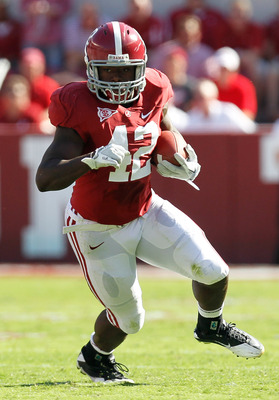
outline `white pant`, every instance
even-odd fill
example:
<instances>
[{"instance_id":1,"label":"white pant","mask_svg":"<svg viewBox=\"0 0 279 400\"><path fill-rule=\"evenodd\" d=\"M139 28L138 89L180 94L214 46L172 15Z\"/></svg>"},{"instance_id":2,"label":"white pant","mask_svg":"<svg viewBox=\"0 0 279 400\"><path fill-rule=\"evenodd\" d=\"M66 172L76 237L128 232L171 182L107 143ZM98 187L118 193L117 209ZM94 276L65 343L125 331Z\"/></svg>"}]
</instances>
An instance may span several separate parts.
<instances>
[{"instance_id":1,"label":"white pant","mask_svg":"<svg viewBox=\"0 0 279 400\"><path fill-rule=\"evenodd\" d=\"M63 230L67 235L83 271L84 275L91 290L107 310L107 317L113 325L119 327L126 333L136 333L144 324L144 311L142 303L142 294L137 277L136 258L158 267L169 269L193 280L206 284L213 284L221 280L228 275L228 267L206 238L203 232L190 218L168 202L153 193L152 202L149 210L144 216L120 226L112 225L104 225L84 219L68 204L65 215L66 225Z\"/></svg>"}]
</instances>

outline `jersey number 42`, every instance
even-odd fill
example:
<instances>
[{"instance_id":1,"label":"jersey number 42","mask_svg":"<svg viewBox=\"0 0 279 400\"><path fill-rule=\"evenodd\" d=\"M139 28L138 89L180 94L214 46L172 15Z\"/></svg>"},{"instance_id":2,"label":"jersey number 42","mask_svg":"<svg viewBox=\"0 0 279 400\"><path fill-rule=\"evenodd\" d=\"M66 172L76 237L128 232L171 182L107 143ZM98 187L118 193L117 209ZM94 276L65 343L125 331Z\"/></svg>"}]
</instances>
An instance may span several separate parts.
<instances>
[{"instance_id":1,"label":"jersey number 42","mask_svg":"<svg viewBox=\"0 0 279 400\"><path fill-rule=\"evenodd\" d=\"M147 176L151 173L151 153L156 145L159 134L159 129L157 125L153 120L144 126L139 126L135 129L133 138L134 144L140 141L143 145L137 148L137 150L125 158L120 167L114 171L110 172L109 179L110 182L125 182L138 180ZM110 143L114 143L122 146L130 152L131 143L129 143L127 129L125 125L115 127ZM127 167L131 165L131 168Z\"/></svg>"}]
</instances>

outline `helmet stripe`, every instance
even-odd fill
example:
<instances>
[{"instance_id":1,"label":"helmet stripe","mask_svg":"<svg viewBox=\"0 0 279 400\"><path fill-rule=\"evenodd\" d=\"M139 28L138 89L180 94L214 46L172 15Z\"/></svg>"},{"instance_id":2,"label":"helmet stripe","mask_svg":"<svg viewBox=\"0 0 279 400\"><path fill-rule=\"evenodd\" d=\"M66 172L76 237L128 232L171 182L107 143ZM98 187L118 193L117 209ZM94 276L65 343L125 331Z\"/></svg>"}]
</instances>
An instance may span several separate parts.
<instances>
[{"instance_id":1,"label":"helmet stripe","mask_svg":"<svg viewBox=\"0 0 279 400\"><path fill-rule=\"evenodd\" d=\"M114 33L115 47L115 54L117 55L121 55L122 53L122 42L120 26L119 22L113 21L115 22L112 22L113 29Z\"/></svg>"}]
</instances>

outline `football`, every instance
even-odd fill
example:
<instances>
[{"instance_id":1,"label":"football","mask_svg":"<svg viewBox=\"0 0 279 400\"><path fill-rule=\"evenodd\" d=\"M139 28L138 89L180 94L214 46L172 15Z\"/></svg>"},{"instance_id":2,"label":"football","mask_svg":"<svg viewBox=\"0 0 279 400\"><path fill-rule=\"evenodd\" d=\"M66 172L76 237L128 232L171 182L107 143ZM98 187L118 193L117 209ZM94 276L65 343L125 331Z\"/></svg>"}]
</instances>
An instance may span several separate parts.
<instances>
[{"instance_id":1,"label":"football","mask_svg":"<svg viewBox=\"0 0 279 400\"><path fill-rule=\"evenodd\" d=\"M152 154L152 163L156 165L162 160L166 160L175 165L179 166L179 164L174 157L174 154L177 153L181 154L185 158L189 157L185 149L187 144L183 137L177 133L167 130L161 131L161 136L158 138L157 143Z\"/></svg>"}]
</instances>

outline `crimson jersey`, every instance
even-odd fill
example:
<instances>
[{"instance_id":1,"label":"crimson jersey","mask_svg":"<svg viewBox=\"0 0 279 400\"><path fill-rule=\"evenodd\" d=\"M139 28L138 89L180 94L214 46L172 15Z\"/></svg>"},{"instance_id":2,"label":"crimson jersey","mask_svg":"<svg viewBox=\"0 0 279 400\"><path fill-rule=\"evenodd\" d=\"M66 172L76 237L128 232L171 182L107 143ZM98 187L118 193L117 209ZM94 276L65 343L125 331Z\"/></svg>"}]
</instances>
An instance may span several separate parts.
<instances>
[{"instance_id":1,"label":"crimson jersey","mask_svg":"<svg viewBox=\"0 0 279 400\"><path fill-rule=\"evenodd\" d=\"M121 225L141 216L148 210L151 199L151 186L150 182L151 166L151 155L160 134L160 125L163 107L173 95L171 85L167 77L162 73L154 69L146 68L146 86L139 98L131 107L126 107L116 104L108 104L101 101L87 89L87 82L75 82L58 89L53 93L49 110L50 119L53 125L67 127L76 130L84 142L84 154L113 142L120 145L129 150L131 156L125 158L119 169L108 167L90 171L78 179L74 186L71 201L72 206L85 218L104 224L110 224Z\"/></svg>"},{"instance_id":2,"label":"crimson jersey","mask_svg":"<svg viewBox=\"0 0 279 400\"><path fill-rule=\"evenodd\" d=\"M256 90L254 84L246 77L239 73L235 73L230 76L228 87L222 87L216 82L218 89L219 94L218 97L219 100L227 102L231 102L238 106L242 111L249 111L255 115L256 115L258 106L257 99Z\"/></svg>"}]
</instances>

